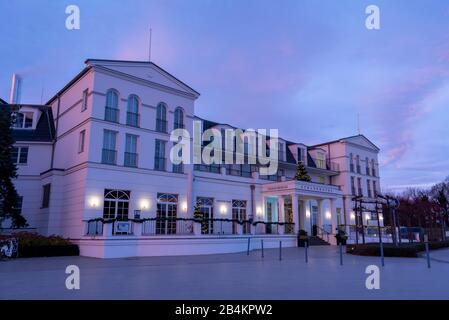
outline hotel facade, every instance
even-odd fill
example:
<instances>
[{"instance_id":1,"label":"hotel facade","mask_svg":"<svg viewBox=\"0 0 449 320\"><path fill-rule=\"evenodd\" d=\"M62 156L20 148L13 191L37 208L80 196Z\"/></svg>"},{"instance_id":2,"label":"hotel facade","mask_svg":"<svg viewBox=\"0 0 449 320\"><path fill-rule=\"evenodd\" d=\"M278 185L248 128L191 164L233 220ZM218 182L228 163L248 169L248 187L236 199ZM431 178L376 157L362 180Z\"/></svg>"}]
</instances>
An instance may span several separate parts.
<instances>
[{"instance_id":1,"label":"hotel facade","mask_svg":"<svg viewBox=\"0 0 449 320\"><path fill-rule=\"evenodd\" d=\"M57 234L66 237L79 244L81 255L106 258L117 257L199 254L235 252L260 248L262 241L265 247L292 246L296 246L296 235L300 229L331 244L336 244L334 234L340 228L348 231L355 222L353 197L359 195L374 200L379 190L378 148L362 134L311 146L278 138L278 169L275 175L262 176L257 165L241 164L173 164L168 157L174 143L169 138L173 129L185 129L192 133L194 121L201 121L202 131L213 128L221 132L236 127L195 117L194 105L199 93L152 62L121 61L89 59L83 70L44 105L12 105L16 118L13 131L15 141L13 158L18 168L18 178L14 181L21 199L19 208L33 230L45 235ZM298 161L303 162L312 182L294 180ZM367 213L359 219L365 225L377 225L377 218ZM195 221L195 210L206 219L201 222Z\"/></svg>"}]
</instances>

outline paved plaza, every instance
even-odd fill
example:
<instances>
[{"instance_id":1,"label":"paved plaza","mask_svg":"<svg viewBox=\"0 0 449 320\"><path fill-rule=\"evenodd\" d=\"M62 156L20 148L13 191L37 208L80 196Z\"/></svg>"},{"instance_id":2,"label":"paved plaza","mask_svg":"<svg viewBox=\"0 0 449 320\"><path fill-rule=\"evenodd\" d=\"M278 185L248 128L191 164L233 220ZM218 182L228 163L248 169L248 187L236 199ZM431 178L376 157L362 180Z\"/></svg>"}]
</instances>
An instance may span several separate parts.
<instances>
[{"instance_id":1,"label":"paved plaza","mask_svg":"<svg viewBox=\"0 0 449 320\"><path fill-rule=\"evenodd\" d=\"M380 267L380 259L376 257L362 257L343 254L344 266L340 265L338 248L329 246L309 248L309 264L305 263L303 248L291 248L283 249L281 262L278 249L265 250L265 258L261 257L261 251L252 251L248 257L245 253L198 256L130 258L108 260L80 257L33 258L0 262L0 299L7 299L449 299L449 249L432 251L431 269L427 269L426 258L385 258L385 267ZM380 290L369 290L364 286L368 275L364 272L368 265L377 265L381 268ZM68 265L77 265L80 270L80 290L66 290L65 282L67 275L64 271Z\"/></svg>"}]
</instances>

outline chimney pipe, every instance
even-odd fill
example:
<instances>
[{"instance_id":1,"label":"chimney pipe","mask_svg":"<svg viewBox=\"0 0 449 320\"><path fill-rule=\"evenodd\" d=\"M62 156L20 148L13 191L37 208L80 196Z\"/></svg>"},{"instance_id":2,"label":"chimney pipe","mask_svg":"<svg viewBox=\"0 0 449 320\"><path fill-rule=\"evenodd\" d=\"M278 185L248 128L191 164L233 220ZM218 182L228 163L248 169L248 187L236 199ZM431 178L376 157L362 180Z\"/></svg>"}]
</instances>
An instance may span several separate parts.
<instances>
[{"instance_id":1,"label":"chimney pipe","mask_svg":"<svg viewBox=\"0 0 449 320\"><path fill-rule=\"evenodd\" d=\"M20 104L21 92L22 79L18 75L14 73L12 77L11 87L10 98L10 104Z\"/></svg>"}]
</instances>

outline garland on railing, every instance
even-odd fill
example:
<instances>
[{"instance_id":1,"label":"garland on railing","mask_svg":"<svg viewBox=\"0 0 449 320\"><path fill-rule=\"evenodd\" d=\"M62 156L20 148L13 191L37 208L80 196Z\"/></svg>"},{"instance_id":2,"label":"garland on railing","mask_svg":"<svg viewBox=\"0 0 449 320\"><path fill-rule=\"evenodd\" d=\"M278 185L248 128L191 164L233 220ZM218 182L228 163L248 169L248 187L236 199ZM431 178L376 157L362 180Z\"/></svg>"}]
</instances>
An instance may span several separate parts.
<instances>
[{"instance_id":1,"label":"garland on railing","mask_svg":"<svg viewBox=\"0 0 449 320\"><path fill-rule=\"evenodd\" d=\"M246 224L244 223L249 223L255 226L258 224L271 225L294 225L294 222L276 222L254 221L251 219L243 220L223 218L206 218L200 219L176 217L178 218L158 217L150 218L133 219L133 218L125 220L120 220L116 218L109 219L101 218L96 218L87 220L83 220L88 223L93 222L101 222L104 224L113 223L117 221L125 221L123 222L129 221L137 223L142 223L146 221L190 221L199 223L212 221L223 222L235 222L241 225Z\"/></svg>"}]
</instances>

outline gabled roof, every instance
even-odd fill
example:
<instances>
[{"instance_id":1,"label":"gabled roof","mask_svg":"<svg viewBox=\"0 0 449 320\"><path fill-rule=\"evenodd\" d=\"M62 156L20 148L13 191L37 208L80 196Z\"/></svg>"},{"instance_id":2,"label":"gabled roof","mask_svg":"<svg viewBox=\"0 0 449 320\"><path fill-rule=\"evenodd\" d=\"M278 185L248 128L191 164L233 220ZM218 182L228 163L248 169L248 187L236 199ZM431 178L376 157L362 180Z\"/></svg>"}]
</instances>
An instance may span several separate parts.
<instances>
[{"instance_id":1,"label":"gabled roof","mask_svg":"<svg viewBox=\"0 0 449 320\"><path fill-rule=\"evenodd\" d=\"M138 66L149 67L155 70L167 78L171 80L171 82L176 84L181 87L185 90L193 94L197 97L201 94L200 93L188 85L184 82L180 80L164 69L152 62L148 61L136 61L120 60L98 59L87 59L84 63L88 66L96 66L94 65L104 66L109 69L116 71L119 71L116 69L114 69L114 66L126 65L131 66ZM145 78L140 76L136 76L139 78L147 81L149 80Z\"/></svg>"},{"instance_id":2,"label":"gabled roof","mask_svg":"<svg viewBox=\"0 0 449 320\"><path fill-rule=\"evenodd\" d=\"M146 61L135 61L119 60L97 59L86 59L85 61L86 67L79 73L45 104L50 105L58 96L62 94L89 71L93 66L97 65L101 65L101 63L119 63L135 65L141 64L148 65L152 67L162 74L183 86L188 90L192 91L195 96L199 96L201 94L195 90L159 66L152 62Z\"/></svg>"},{"instance_id":3,"label":"gabled roof","mask_svg":"<svg viewBox=\"0 0 449 320\"><path fill-rule=\"evenodd\" d=\"M0 98L0 104L7 104L7 102Z\"/></svg>"},{"instance_id":4,"label":"gabled roof","mask_svg":"<svg viewBox=\"0 0 449 320\"><path fill-rule=\"evenodd\" d=\"M319 147L325 145L332 144L340 142L352 142L349 140L353 140L356 138L360 138L364 140L369 144L375 149L379 151L381 149L378 147L370 140L365 136L362 134L357 134L359 135L355 135L346 137L331 141L322 143L316 145L310 146L310 148L314 148Z\"/></svg>"}]
</instances>

